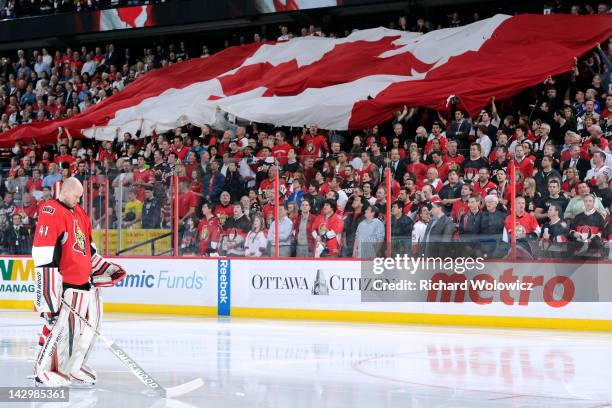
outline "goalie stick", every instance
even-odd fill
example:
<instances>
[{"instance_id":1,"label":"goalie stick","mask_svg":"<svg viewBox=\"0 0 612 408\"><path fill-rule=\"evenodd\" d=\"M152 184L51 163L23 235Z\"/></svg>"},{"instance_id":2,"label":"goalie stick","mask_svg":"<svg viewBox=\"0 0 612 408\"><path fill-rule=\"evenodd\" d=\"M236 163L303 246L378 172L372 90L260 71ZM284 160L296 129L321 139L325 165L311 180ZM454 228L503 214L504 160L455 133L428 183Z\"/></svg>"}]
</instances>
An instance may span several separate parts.
<instances>
[{"instance_id":1,"label":"goalie stick","mask_svg":"<svg viewBox=\"0 0 612 408\"><path fill-rule=\"evenodd\" d=\"M174 398L196 390L205 384L202 378L198 378L183 384L173 387L165 388L138 365L132 358L128 356L126 352L113 341L107 338L99 332L96 328L91 325L89 321L75 310L66 300L62 298L62 302L67 308L90 328L102 341L107 349L117 357L123 364L127 366L130 370L141 382L154 391L162 398Z\"/></svg>"}]
</instances>

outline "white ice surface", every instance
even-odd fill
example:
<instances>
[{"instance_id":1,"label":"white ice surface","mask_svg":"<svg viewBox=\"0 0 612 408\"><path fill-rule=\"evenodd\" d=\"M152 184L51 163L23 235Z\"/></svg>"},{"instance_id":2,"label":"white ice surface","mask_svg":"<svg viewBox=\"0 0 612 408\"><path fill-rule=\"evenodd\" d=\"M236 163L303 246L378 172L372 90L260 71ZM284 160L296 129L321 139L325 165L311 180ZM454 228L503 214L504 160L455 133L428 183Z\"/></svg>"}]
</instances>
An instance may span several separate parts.
<instances>
[{"instance_id":1,"label":"white ice surface","mask_svg":"<svg viewBox=\"0 0 612 408\"><path fill-rule=\"evenodd\" d=\"M148 372L165 386L170 387L202 376L206 386L176 400L160 400L147 394L143 385L100 343L94 349L89 365L98 372L98 384L92 390L71 390L71 404L0 404L0 406L31 407L224 407L348 407L472 407L612 407L612 335L595 333L442 327L264 320L200 318L114 314L107 314L102 329L106 336L114 340ZM41 322L34 313L0 310L0 386L25 386L31 384L32 362Z\"/></svg>"}]
</instances>

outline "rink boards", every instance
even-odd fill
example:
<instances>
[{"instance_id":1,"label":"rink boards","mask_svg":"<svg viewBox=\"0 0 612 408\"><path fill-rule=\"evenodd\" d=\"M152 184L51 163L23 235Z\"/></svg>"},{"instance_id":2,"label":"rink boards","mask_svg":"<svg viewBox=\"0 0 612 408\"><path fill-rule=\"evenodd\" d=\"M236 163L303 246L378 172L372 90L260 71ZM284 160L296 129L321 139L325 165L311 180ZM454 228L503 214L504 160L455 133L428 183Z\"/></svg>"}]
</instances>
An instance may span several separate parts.
<instances>
[{"instance_id":1,"label":"rink boards","mask_svg":"<svg viewBox=\"0 0 612 408\"><path fill-rule=\"evenodd\" d=\"M505 272L525 281L538 281L542 284L528 295L515 292L500 293L468 290L464 293L450 292L445 300L442 291L428 294L433 298L419 298L415 292L402 301L364 301L364 292L373 291L371 282L362 276L362 262L349 260L294 259L288 260L254 259L118 258L114 262L121 263L130 274L119 286L102 290L106 312L163 313L199 315L371 322L565 329L574 330L612 331L612 299L608 293L612 286L612 263L571 263L487 262L483 272L495 277ZM24 257L0 258L0 308L33 309L35 272L31 259Z\"/></svg>"}]
</instances>

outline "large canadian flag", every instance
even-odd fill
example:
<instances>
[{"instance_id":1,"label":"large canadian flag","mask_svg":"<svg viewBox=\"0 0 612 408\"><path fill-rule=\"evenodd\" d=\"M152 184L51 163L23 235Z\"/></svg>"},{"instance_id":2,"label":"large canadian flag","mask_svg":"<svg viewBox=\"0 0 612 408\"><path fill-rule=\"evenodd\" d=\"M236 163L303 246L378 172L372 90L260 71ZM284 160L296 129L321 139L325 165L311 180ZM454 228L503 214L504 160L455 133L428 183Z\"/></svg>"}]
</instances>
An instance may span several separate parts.
<instances>
[{"instance_id":1,"label":"large canadian flag","mask_svg":"<svg viewBox=\"0 0 612 408\"><path fill-rule=\"evenodd\" d=\"M256 0L256 6L259 11L264 13L281 12L326 7L330 7L342 5L342 0Z\"/></svg>"},{"instance_id":2,"label":"large canadian flag","mask_svg":"<svg viewBox=\"0 0 612 408\"><path fill-rule=\"evenodd\" d=\"M39 142L54 141L58 126L98 139L113 139L117 132L135 132L143 118L147 127L154 123L161 132L190 122L199 125L213 123L221 111L247 120L278 125L299 126L314 122L324 129L363 129L387 120L403 105L447 109L449 97L458 96L466 110L474 112L488 103L494 95L498 100L511 97L525 88L543 82L547 77L572 70L575 57L579 57L612 35L612 14L587 16L553 15L522 15L514 17L499 15L463 27L438 30L423 35L379 28L355 32L347 38L337 39L313 37L297 38L290 41L248 45L229 48L208 58L192 60L148 73L120 92L71 119L19 127L0 135L1 144L8 145L18 138L39 137Z\"/></svg>"},{"instance_id":3,"label":"large canadian flag","mask_svg":"<svg viewBox=\"0 0 612 408\"><path fill-rule=\"evenodd\" d=\"M99 11L99 27L100 31L106 31L120 29L125 29L147 27L154 25L153 16L153 6L149 5L140 6L126 7L111 9L107 9Z\"/></svg>"}]
</instances>

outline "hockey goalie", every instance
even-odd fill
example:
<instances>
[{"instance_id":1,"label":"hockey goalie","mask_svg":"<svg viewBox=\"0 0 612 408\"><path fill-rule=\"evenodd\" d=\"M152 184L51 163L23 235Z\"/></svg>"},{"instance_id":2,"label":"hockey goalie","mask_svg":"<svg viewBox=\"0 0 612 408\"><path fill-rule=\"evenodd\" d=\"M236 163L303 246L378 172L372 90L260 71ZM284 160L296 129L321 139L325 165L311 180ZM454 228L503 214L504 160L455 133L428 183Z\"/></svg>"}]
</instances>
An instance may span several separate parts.
<instances>
[{"instance_id":1,"label":"hockey goalie","mask_svg":"<svg viewBox=\"0 0 612 408\"><path fill-rule=\"evenodd\" d=\"M43 332L39 339L40 348L36 357L35 368L36 385L55 387L74 385L93 385L96 380L96 373L85 365L96 338L95 333L66 307L62 307L62 298L99 330L102 318L102 301L99 288L112 286L126 276L126 272L119 266L106 260L97 253L92 238L92 229L88 216L78 204L83 193L83 187L78 179L70 177L63 182L58 199L47 201L41 206L33 244L32 253L36 274L36 291L35 308L44 320Z\"/></svg>"}]
</instances>

